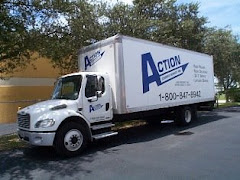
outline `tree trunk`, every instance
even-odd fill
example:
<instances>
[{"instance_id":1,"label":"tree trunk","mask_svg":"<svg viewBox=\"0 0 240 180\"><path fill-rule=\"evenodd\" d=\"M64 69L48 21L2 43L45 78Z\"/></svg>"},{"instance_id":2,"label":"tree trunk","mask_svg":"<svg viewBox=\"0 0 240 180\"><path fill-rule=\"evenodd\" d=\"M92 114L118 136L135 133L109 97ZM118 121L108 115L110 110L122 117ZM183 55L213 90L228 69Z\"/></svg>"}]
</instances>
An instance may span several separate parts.
<instances>
[{"instance_id":1,"label":"tree trunk","mask_svg":"<svg viewBox=\"0 0 240 180\"><path fill-rule=\"evenodd\" d=\"M227 102L229 102L229 93L227 88L224 92L225 92L226 103Z\"/></svg>"}]
</instances>

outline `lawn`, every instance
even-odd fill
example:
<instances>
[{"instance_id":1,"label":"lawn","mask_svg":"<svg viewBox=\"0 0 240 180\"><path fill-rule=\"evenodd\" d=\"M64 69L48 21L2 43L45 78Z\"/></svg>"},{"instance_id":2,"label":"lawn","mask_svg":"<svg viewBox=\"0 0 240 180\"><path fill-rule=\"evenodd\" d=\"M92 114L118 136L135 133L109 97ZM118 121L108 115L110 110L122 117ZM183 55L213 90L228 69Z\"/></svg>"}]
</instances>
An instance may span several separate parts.
<instances>
[{"instance_id":1,"label":"lawn","mask_svg":"<svg viewBox=\"0 0 240 180\"><path fill-rule=\"evenodd\" d=\"M26 143L20 140L16 134L10 134L12 135L8 135L0 136L0 152L3 151L14 149L18 149L21 148L26 147Z\"/></svg>"},{"instance_id":2,"label":"lawn","mask_svg":"<svg viewBox=\"0 0 240 180\"><path fill-rule=\"evenodd\" d=\"M219 105L218 107L221 108L235 106L240 106L240 102L229 102L220 104Z\"/></svg>"},{"instance_id":3,"label":"lawn","mask_svg":"<svg viewBox=\"0 0 240 180\"><path fill-rule=\"evenodd\" d=\"M226 98L225 94L220 94L222 95L217 95L218 100L226 100Z\"/></svg>"}]
</instances>

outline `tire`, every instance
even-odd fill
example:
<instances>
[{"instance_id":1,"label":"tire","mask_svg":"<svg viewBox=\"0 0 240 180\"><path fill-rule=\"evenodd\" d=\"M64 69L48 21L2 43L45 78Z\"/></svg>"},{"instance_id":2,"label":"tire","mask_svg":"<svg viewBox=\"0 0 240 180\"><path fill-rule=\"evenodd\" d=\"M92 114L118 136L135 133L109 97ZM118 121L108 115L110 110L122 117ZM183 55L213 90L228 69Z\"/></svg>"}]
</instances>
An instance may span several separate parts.
<instances>
[{"instance_id":1,"label":"tire","mask_svg":"<svg viewBox=\"0 0 240 180\"><path fill-rule=\"evenodd\" d=\"M80 154L85 148L87 144L87 133L85 128L81 124L73 122L69 122L60 127L56 134L54 146L56 151L60 156L67 157L72 157Z\"/></svg>"},{"instance_id":2,"label":"tire","mask_svg":"<svg viewBox=\"0 0 240 180\"><path fill-rule=\"evenodd\" d=\"M192 123L193 119L196 119L197 115L196 108L194 107L186 106L182 106L184 107L180 107L176 110L175 115L176 113L175 123L178 125L182 126L186 126Z\"/></svg>"}]
</instances>

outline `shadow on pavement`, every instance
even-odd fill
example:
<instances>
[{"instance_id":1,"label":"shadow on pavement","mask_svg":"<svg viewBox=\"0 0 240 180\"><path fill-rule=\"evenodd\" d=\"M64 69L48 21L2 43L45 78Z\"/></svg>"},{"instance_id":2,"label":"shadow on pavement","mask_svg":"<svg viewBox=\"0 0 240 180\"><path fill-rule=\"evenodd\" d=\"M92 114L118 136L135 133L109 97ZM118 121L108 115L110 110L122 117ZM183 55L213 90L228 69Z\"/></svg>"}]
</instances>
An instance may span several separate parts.
<instances>
[{"instance_id":1,"label":"shadow on pavement","mask_svg":"<svg viewBox=\"0 0 240 180\"><path fill-rule=\"evenodd\" d=\"M63 159L57 156L53 148L49 147L29 147L21 149L17 149L10 151L0 153L0 178L7 179L32 179L37 176L38 173L47 172L51 174L50 178L47 179L54 178L55 175L61 176L72 176L75 172L91 173L92 171L88 165L92 162L96 160L97 162L96 156L100 154L112 154L117 153L121 149L117 146L124 144L131 144L135 143L146 142L173 134L176 135L180 135L182 131L187 131L181 135L190 135L192 134L188 129L199 126L226 118L228 117L219 115L218 111L211 112L202 112L199 117L197 121L193 122L190 126L186 127L177 127L174 123L160 124L156 126L145 125L121 130L117 136L91 143L85 152L80 156L69 159Z\"/></svg>"}]
</instances>

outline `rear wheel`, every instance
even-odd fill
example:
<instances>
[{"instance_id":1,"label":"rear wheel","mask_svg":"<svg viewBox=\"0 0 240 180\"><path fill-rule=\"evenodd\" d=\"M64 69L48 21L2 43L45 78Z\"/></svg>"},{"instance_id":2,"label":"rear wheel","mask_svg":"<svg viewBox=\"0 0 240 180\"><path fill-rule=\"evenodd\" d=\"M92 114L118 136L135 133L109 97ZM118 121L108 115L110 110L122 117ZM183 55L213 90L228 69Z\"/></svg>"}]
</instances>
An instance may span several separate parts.
<instances>
[{"instance_id":1,"label":"rear wheel","mask_svg":"<svg viewBox=\"0 0 240 180\"><path fill-rule=\"evenodd\" d=\"M193 120L194 118L195 120L197 116L196 113L196 108L194 107L186 106L182 106L184 107L179 107L176 111L175 113L176 115L175 121L178 125L185 126L189 125Z\"/></svg>"},{"instance_id":2,"label":"rear wheel","mask_svg":"<svg viewBox=\"0 0 240 180\"><path fill-rule=\"evenodd\" d=\"M74 122L70 122L68 123L67 123L61 127L60 128L56 134L55 141L55 149L58 154L62 156L70 157L75 156L81 153L86 146L87 144L87 135L86 131L82 125Z\"/></svg>"}]
</instances>

